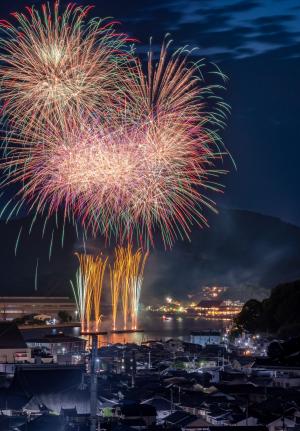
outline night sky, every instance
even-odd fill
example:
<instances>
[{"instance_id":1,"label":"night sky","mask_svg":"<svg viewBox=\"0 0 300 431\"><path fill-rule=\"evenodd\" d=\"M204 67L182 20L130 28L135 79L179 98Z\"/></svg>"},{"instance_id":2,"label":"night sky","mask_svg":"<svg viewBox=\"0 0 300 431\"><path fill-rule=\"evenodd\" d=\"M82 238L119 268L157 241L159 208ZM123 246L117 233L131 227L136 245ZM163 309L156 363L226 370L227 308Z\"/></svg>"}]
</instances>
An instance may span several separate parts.
<instances>
[{"instance_id":1,"label":"night sky","mask_svg":"<svg viewBox=\"0 0 300 431\"><path fill-rule=\"evenodd\" d=\"M246 209L277 217L300 226L299 174L300 142L299 124L300 102L299 94L300 84L300 6L298 0L267 0L245 1L217 0L134 0L90 1L82 0L79 4L94 4L96 9L91 13L103 17L113 17L121 21L121 28L139 40L138 51L145 52L149 45L149 38L153 38L152 45L158 49L165 35L170 32L174 41L173 48L187 44L200 48L194 54L216 63L229 78L228 88L224 98L231 106L232 112L227 129L223 135L225 143L230 150L237 165L237 171L228 160L224 167L232 171L225 179L226 191L224 196L214 197L222 207ZM1 1L0 13L6 19L10 11L20 10L31 1ZM37 5L43 2L35 1Z\"/></svg>"}]
</instances>

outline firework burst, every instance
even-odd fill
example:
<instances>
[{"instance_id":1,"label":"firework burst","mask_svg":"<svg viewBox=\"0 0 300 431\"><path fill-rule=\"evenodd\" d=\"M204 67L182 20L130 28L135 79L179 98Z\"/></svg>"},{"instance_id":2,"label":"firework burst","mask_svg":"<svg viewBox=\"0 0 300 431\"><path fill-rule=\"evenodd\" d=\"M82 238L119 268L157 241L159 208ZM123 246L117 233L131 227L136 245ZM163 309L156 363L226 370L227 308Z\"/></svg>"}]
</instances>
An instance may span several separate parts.
<instances>
[{"instance_id":1,"label":"firework burst","mask_svg":"<svg viewBox=\"0 0 300 431\"><path fill-rule=\"evenodd\" d=\"M147 73L143 72L142 64L137 58L126 72L122 87L123 107L109 124L86 116L75 116L54 125L48 121L47 126L31 132L30 139L11 136L5 166L9 171L8 182L21 182L23 186L20 193L21 199L31 203L32 207L49 215L64 206L66 214L71 214L80 219L83 226L96 234L101 233L108 237L114 236L119 241L130 238L135 234L140 242L154 242L154 231L159 230L166 246L171 246L177 237L189 237L192 224L207 224L202 210L204 206L214 209L214 203L203 194L209 190L220 191L220 186L215 182L217 175L225 172L216 167L226 153L217 131L223 126L227 106L214 95L215 86L205 86L200 74L202 67L198 64L189 65L187 54L180 51L169 57L167 53L167 46L163 45L158 62L154 62L150 52ZM209 113L207 99L214 102L216 109Z\"/></svg>"},{"instance_id":2,"label":"firework burst","mask_svg":"<svg viewBox=\"0 0 300 431\"><path fill-rule=\"evenodd\" d=\"M4 115L10 123L17 123L23 133L34 127L39 127L41 121L63 121L67 117L77 117L79 112L92 113L97 110L97 116L107 116L108 112L117 102L117 86L121 77L120 64L126 60L125 46L128 41L126 35L119 33L115 30L115 23L97 19L88 19L87 16L91 7L80 7L70 3L63 12L57 0L52 5L44 4L40 10L33 7L27 9L26 13L13 13L14 22L0 21L2 36L0 40L0 77L1 81L0 94Z\"/></svg>"}]
</instances>

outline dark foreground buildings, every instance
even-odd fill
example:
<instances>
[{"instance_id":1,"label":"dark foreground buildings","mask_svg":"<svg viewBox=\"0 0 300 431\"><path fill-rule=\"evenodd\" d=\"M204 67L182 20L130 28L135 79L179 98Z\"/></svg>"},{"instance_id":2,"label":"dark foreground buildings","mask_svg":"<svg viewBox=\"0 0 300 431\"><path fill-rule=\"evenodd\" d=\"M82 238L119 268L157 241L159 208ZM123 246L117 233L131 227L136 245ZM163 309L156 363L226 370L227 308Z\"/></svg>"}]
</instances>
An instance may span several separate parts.
<instances>
[{"instance_id":1,"label":"dark foreground buildings","mask_svg":"<svg viewBox=\"0 0 300 431\"><path fill-rule=\"evenodd\" d=\"M208 344L203 346L176 340L147 342L141 345L115 345L99 348L96 363L98 379L97 412L98 429L119 431L150 430L217 431L298 431L300 427L300 373L299 346L296 341L288 345L273 345L268 357L242 356L228 344ZM82 344L82 351L77 351L78 363L52 361L42 362L40 357L29 348L16 326L0 322L0 351L11 349L13 353L3 365L0 377L0 431L84 431L90 429L89 355ZM16 353L25 354L32 360L16 360Z\"/></svg>"}]
</instances>

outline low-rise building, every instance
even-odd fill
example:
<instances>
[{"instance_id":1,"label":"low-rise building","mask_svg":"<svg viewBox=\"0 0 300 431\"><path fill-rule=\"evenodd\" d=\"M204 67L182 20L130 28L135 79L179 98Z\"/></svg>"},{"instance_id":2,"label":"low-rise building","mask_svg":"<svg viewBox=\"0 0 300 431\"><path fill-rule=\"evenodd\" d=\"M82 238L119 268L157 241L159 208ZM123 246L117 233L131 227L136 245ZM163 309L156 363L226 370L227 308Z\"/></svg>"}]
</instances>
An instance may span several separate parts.
<instances>
[{"instance_id":1,"label":"low-rise building","mask_svg":"<svg viewBox=\"0 0 300 431\"><path fill-rule=\"evenodd\" d=\"M17 326L17 325L12 322L0 322L0 363L7 363L12 364L16 363L29 362L31 359L31 350L29 346L27 346L20 331Z\"/></svg>"},{"instance_id":2,"label":"low-rise building","mask_svg":"<svg viewBox=\"0 0 300 431\"><path fill-rule=\"evenodd\" d=\"M191 342L202 346L206 346L208 344L218 344L221 342L222 336L221 338L221 333L220 331L208 330L204 330L202 331L192 331L190 335L191 335Z\"/></svg>"},{"instance_id":3,"label":"low-rise building","mask_svg":"<svg viewBox=\"0 0 300 431\"><path fill-rule=\"evenodd\" d=\"M38 338L32 338L27 340L27 346L31 348L41 348L47 350L50 354L54 355L67 354L77 354L85 351L86 341L84 338L66 335L62 332L57 332L59 333L45 335L44 337Z\"/></svg>"},{"instance_id":4,"label":"low-rise building","mask_svg":"<svg viewBox=\"0 0 300 431\"><path fill-rule=\"evenodd\" d=\"M136 421L142 419L145 425L148 426L154 425L156 422L156 410L154 406L146 404L130 404L126 405L117 406L115 410L115 416L124 421Z\"/></svg>"}]
</instances>

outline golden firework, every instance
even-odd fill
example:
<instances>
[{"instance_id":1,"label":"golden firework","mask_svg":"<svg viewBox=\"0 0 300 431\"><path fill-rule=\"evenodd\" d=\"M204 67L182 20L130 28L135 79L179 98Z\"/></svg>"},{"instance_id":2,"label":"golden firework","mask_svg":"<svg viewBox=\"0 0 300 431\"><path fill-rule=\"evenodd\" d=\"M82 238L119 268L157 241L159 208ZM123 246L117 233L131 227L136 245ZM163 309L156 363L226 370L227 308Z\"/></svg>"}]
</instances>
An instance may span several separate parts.
<instances>
[{"instance_id":1,"label":"golden firework","mask_svg":"<svg viewBox=\"0 0 300 431\"><path fill-rule=\"evenodd\" d=\"M103 285L103 280L108 259L101 256L95 256L76 253L76 255L79 261L79 268L76 279L76 286L72 285L81 321L81 328L82 332L99 332L101 325L101 305Z\"/></svg>"}]
</instances>

